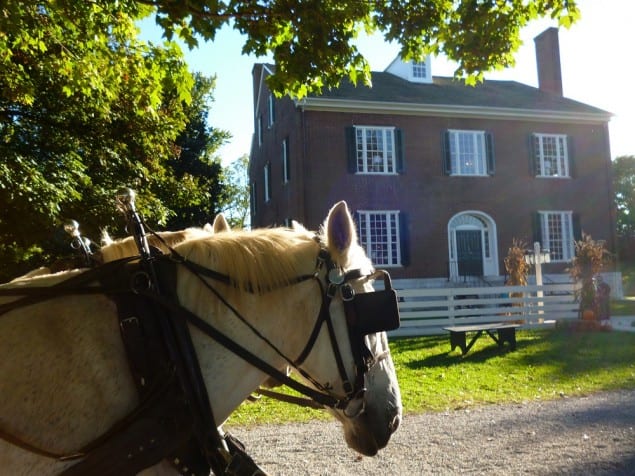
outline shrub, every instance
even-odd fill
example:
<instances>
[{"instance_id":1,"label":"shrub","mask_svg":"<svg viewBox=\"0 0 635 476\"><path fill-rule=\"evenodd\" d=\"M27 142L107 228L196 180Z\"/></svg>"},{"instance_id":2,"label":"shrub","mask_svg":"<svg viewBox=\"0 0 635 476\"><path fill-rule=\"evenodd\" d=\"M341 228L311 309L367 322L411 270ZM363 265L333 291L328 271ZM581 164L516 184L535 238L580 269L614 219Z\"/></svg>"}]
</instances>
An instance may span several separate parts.
<instances>
[{"instance_id":1,"label":"shrub","mask_svg":"<svg viewBox=\"0 0 635 476\"><path fill-rule=\"evenodd\" d=\"M505 269L507 273L508 277L505 284L510 286L523 285L527 285L527 277L529 272L530 266L525 260L525 255L526 243L514 238L512 242L512 246L508 249L508 253L504 260Z\"/></svg>"},{"instance_id":2,"label":"shrub","mask_svg":"<svg viewBox=\"0 0 635 476\"><path fill-rule=\"evenodd\" d=\"M576 241L575 246L576 255L572 261L571 266L568 270L570 275L575 282L581 285L577 293L576 297L580 304L579 311L581 318L585 310L590 310L594 311L597 317L598 311L596 308L596 292L594 284L594 278L610 260L610 254L605 248L604 241L596 241L592 239L590 235L583 234L582 240Z\"/></svg>"}]
</instances>

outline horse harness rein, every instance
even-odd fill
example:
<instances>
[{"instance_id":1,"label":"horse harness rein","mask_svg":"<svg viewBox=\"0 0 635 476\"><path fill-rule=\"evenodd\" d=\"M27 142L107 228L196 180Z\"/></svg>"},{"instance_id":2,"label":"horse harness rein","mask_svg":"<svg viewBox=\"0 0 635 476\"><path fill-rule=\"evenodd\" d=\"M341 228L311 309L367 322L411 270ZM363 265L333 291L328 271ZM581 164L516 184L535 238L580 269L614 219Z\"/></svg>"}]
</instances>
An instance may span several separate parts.
<instances>
[{"instance_id":1,"label":"horse harness rein","mask_svg":"<svg viewBox=\"0 0 635 476\"><path fill-rule=\"evenodd\" d=\"M146 254L105 264L51 287L1 290L0 295L24 296L20 299L0 306L0 315L19 307L66 295L77 294L107 294L117 303L121 333L141 402L135 410L118 422L106 433L73 455L58 455L36 447L0 430L0 437L24 449L61 460L83 459L62 473L67 476L87 474L133 474L166 458L183 474L208 475L211 468L215 474L242 475L264 474L245 452L243 447L233 436L219 434L187 324L193 325L208 336L265 373L309 398L288 397L261 389L260 393L299 404L340 409L351 419L363 412L364 377L372 366L387 356L386 352L375 357L365 344L365 335L398 328L399 320L396 297L387 272L380 270L365 275L359 270L344 272L337 268L326 249L321 245L314 274L297 277L290 285L315 279L321 290L322 302L315 325L301 354L294 361L285 356L242 317L204 277L229 285L230 277L184 259L173 250L171 255ZM182 265L197 276L206 287L245 324L318 389L306 386L270 365L179 304L176 295L176 265ZM325 323L345 392L345 397L334 395L328 385L323 385L299 368L310 353ZM356 371L352 383L346 371L330 313L330 304L339 292L343 302ZM385 290L355 294L350 282L359 279L371 279L382 276ZM121 454L122 464L113 464L113 452ZM97 279L101 280L102 286L90 286ZM131 283L122 289L120 282Z\"/></svg>"}]
</instances>

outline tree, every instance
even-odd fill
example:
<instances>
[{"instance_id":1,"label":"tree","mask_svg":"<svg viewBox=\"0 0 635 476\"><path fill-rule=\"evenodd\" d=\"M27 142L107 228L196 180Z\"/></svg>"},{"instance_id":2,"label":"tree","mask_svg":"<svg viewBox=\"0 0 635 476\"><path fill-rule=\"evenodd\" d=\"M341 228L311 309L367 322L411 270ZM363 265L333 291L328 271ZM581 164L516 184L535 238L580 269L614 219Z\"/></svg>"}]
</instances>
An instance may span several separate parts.
<instances>
[{"instance_id":1,"label":"tree","mask_svg":"<svg viewBox=\"0 0 635 476\"><path fill-rule=\"evenodd\" d=\"M192 184L188 187L180 187L165 199L164 205L170 209L170 215L166 224L167 229L182 229L192 225L199 226L211 221L218 210L223 196L221 180L223 173L220 159L214 155L216 151L230 136L228 132L210 127L207 121L210 104L213 100L215 80L196 72L192 96L192 103L184 107L187 118L186 127L175 141L179 154L167 162L174 171L179 185L185 182Z\"/></svg>"},{"instance_id":2,"label":"tree","mask_svg":"<svg viewBox=\"0 0 635 476\"><path fill-rule=\"evenodd\" d=\"M482 77L482 71L514 65L513 54L520 45L519 31L530 21L548 15L566 27L578 19L579 11L574 0L531 1L505 0L458 0L451 2L432 0L410 1L309 0L302 1L268 0L261 1L239 0L228 2L213 0L189 0L185 3L166 0L139 0L144 4L156 7L157 23L163 27L168 37L177 34L192 46L197 44L196 34L207 40L213 40L216 32L226 22L248 37L242 51L260 56L272 53L277 71L268 79L270 88L280 94L287 92L299 96L337 85L345 74L355 83L360 79L368 84L370 80L369 66L352 42L360 32L381 32L387 41L395 41L402 46L402 56L407 59L421 57L427 53L436 54L443 53L458 64L456 75L468 75L472 82Z\"/></svg>"},{"instance_id":3,"label":"tree","mask_svg":"<svg viewBox=\"0 0 635 476\"><path fill-rule=\"evenodd\" d=\"M250 211L250 196L248 174L249 156L243 155L223 169L223 198L221 206L221 210L225 215L231 227L236 228L248 228L250 225L249 217Z\"/></svg>"},{"instance_id":4,"label":"tree","mask_svg":"<svg viewBox=\"0 0 635 476\"><path fill-rule=\"evenodd\" d=\"M39 50L46 42L46 35L57 32L59 25L71 24L75 30L100 32L112 29L114 33L127 25L120 19L155 13L157 23L163 28L168 39L178 36L194 48L200 39L213 41L216 33L223 25L229 24L247 37L242 51L260 56L271 54L276 65L276 72L268 78L269 86L279 94L288 93L299 96L337 85L346 75L355 83L359 80L369 84L370 76L369 66L353 43L360 32L381 32L386 40L400 43L404 59L419 58L428 53L443 54L458 64L456 71L457 76L467 75L471 82L481 78L484 71L514 65L514 55L520 45L519 31L530 21L545 16L553 18L566 27L578 20L579 12L576 0L481 0L456 0L452 2L433 0L410 1L308 0L299 1L277 0L235 0L231 1L213 0L94 0L90 2L78 2L74 0L41 0L33 3L16 0L5 0L0 21L0 31L13 35L23 32L21 42L7 45L0 33L0 49L4 49L3 40L10 50ZM99 78L100 68L87 75L76 74L85 67L72 61L74 50L67 50L56 65L67 77L70 90L92 87L94 81L100 89L108 89L108 77ZM33 89L18 76L13 87L16 93L29 97ZM87 51L104 48L105 42L87 35L84 47ZM52 21L44 23L38 17L43 10ZM26 11L32 12L27 16L15 15ZM65 42L61 41L58 47L64 47Z\"/></svg>"},{"instance_id":5,"label":"tree","mask_svg":"<svg viewBox=\"0 0 635 476\"><path fill-rule=\"evenodd\" d=\"M624 237L631 237L635 236L635 155L617 157L612 163L613 184L617 214L616 218L618 234Z\"/></svg>"},{"instance_id":6,"label":"tree","mask_svg":"<svg viewBox=\"0 0 635 476\"><path fill-rule=\"evenodd\" d=\"M0 183L0 278L5 279L37 265L44 264L68 250L67 237L59 235L60 225L67 218L77 218L85 234L95 237L103 226L123 235L123 219L117 214L114 204L115 193L121 186L130 186L138 192L138 208L150 224L165 224L175 213L172 208L213 201L209 187L203 186L214 181L214 177L201 178L182 164L191 158L179 156L178 140L185 144L189 132L185 126L208 110L203 98L210 94L214 81L198 77L198 86L188 69L180 49L175 44L149 45L137 40L135 2L46 2L32 3L7 0L0 8ZM206 158L223 134L204 144ZM219 169L211 166L203 174L219 173ZM128 5L130 15L121 9Z\"/></svg>"}]
</instances>

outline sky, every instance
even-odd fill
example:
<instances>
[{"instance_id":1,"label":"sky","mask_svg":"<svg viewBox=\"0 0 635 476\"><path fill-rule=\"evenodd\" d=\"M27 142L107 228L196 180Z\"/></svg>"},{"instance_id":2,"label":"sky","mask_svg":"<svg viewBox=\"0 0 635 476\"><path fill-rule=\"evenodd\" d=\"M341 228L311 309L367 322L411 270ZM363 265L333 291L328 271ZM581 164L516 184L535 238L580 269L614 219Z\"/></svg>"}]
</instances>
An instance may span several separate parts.
<instances>
[{"instance_id":1,"label":"sky","mask_svg":"<svg viewBox=\"0 0 635 476\"><path fill-rule=\"evenodd\" d=\"M582 18L569 29L560 28L559 37L564 96L607 111L614 115L609 123L612 159L624 155L635 155L635 72L632 49L635 44L635 31L632 26L635 10L635 0L578 0ZM245 38L229 27L224 27L217 34L213 43L202 43L194 50L183 49L191 70L218 77L213 102L209 115L210 125L230 132L233 138L218 151L219 155L226 164L250 152L253 126L252 68L256 62L271 62L271 58L250 56L240 54ZM558 26L554 20L542 19L531 23L520 32L523 44L515 56L516 67L486 74L484 78L511 80L537 87L537 72L533 38L550 26ZM382 36L362 37L358 43L359 50L365 56L373 71L383 71L399 53L399 45L384 43ZM456 65L440 57L431 59L432 76L452 76ZM158 42L161 34L153 19L148 19L140 24L143 38Z\"/></svg>"}]
</instances>

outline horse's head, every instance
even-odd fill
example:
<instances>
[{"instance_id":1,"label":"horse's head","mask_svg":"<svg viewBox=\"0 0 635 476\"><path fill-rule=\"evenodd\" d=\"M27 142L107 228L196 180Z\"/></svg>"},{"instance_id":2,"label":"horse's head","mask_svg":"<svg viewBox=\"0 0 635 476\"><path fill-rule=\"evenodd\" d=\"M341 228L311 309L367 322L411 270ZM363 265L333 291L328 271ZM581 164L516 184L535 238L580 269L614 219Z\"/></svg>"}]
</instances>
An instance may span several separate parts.
<instances>
[{"instance_id":1,"label":"horse's head","mask_svg":"<svg viewBox=\"0 0 635 476\"><path fill-rule=\"evenodd\" d=\"M343 424L346 440L350 447L365 455L372 456L387 444L391 435L397 428L401 420L402 412L401 398L394 366L391 358L385 331L395 328L398 323L398 314L394 293L391 289L375 292L371 279L380 275L389 283L388 273L375 272L363 249L359 244L353 221L345 202L340 202L332 208L325 222L322 239L328 252L327 273L325 286L335 338L329 335L328 326L322 329L315 346L317 352L309 354L303 366L310 375L324 375L325 370L330 368L331 378L328 382L334 394L346 394L346 407L330 410ZM344 376L333 356L339 352L344 369ZM353 389L346 389L347 385L352 385Z\"/></svg>"},{"instance_id":2,"label":"horse's head","mask_svg":"<svg viewBox=\"0 0 635 476\"><path fill-rule=\"evenodd\" d=\"M270 376L294 388L299 383L285 377L287 368L294 369L307 385L298 391L330 410L343 423L346 441L352 448L365 455L374 455L385 446L400 423L402 407L397 380L385 332L399 325L396 297L388 284L386 291L374 291L373 279L380 275L389 284L388 274L375 270L358 242L354 224L346 204L340 201L329 213L322 233L317 236L295 223L292 228L277 228L214 234L201 239L187 240L175 247L181 264L177 285L180 302L195 315L206 318L211 325L195 324L200 331L191 336L198 350L203 377L210 388L210 401L216 415L222 420L231 414L238 404ZM220 331L227 339L222 348L210 344L209 337L218 340L213 329ZM231 392L220 393L213 388L220 382L231 382ZM237 350L231 341L243 349Z\"/></svg>"}]
</instances>

